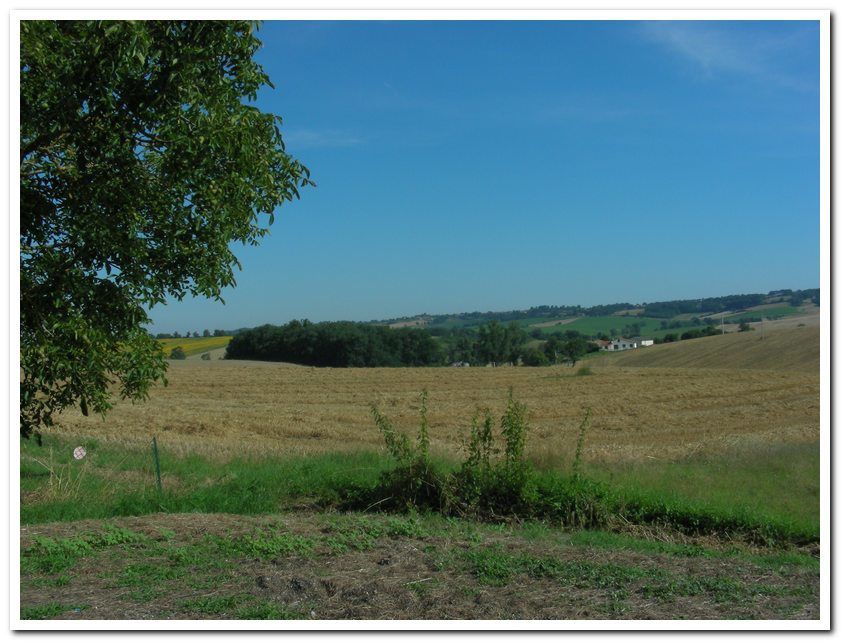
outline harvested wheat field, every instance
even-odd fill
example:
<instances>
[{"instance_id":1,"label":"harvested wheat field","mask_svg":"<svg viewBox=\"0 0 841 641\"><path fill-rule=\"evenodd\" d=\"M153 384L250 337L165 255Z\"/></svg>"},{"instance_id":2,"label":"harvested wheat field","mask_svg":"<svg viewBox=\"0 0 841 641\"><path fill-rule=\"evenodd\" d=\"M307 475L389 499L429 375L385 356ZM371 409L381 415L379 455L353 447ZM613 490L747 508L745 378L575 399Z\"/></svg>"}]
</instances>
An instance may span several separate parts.
<instances>
[{"instance_id":1,"label":"harvested wheat field","mask_svg":"<svg viewBox=\"0 0 841 641\"><path fill-rule=\"evenodd\" d=\"M666 344L607 355L602 363L619 366L642 367L720 368L736 369L764 369L809 372L817 373L819 369L819 346L820 327L815 325L794 326L778 325L788 321L774 321L766 323L767 327L762 331L738 332ZM814 315L794 320L817 319Z\"/></svg>"},{"instance_id":2,"label":"harvested wheat field","mask_svg":"<svg viewBox=\"0 0 841 641\"><path fill-rule=\"evenodd\" d=\"M418 394L423 388L429 391L429 418L433 452L456 455L478 407L489 407L497 416L503 409L509 388L528 406L531 420L528 455L534 462L548 466L568 462L573 455L579 425L586 407L593 411L587 438L587 459L594 461L677 459L689 453L709 453L759 444L816 442L819 432L819 375L817 369L817 331L803 327L791 331L806 351L799 368L774 369L690 367L619 367L620 358L599 360L589 367L590 375L581 375L581 367L417 368L335 369L242 361L173 361L169 371L169 385L155 388L146 404L118 403L105 420L64 414L57 431L67 434L90 435L104 441L145 442L154 435L171 451L191 452L221 459L250 454L299 454L380 449L383 444L369 413L372 401L401 429L413 435L418 423ZM649 348L638 357L666 354L679 364L683 355L673 347L738 352L753 360L756 341L732 341L742 336L726 335ZM777 343L767 338L760 348L773 353ZM765 364L774 365L773 355L764 354ZM782 331L775 333L790 344Z\"/></svg>"}]
</instances>

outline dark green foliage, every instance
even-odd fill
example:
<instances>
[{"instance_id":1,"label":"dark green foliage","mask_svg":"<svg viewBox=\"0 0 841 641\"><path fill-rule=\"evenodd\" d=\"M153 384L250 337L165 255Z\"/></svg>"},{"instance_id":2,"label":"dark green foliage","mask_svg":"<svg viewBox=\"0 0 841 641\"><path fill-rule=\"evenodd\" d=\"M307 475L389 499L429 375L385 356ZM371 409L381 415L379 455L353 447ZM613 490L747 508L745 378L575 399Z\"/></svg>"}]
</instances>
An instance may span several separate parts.
<instances>
[{"instance_id":1,"label":"dark green foliage","mask_svg":"<svg viewBox=\"0 0 841 641\"><path fill-rule=\"evenodd\" d=\"M752 331L752 330L751 326L746 322L744 321L739 324L739 332L743 332Z\"/></svg>"},{"instance_id":2,"label":"dark green foliage","mask_svg":"<svg viewBox=\"0 0 841 641\"><path fill-rule=\"evenodd\" d=\"M584 338L577 331L569 330L563 334L555 334L551 335L544 345L543 349L548 359L554 363L566 362L573 366L587 353L591 351L598 351L598 346Z\"/></svg>"},{"instance_id":3,"label":"dark green foliage","mask_svg":"<svg viewBox=\"0 0 841 641\"><path fill-rule=\"evenodd\" d=\"M504 326L495 320L479 327L477 339L476 350L480 361L493 364L510 363L516 362L523 346L527 339L527 333L514 322Z\"/></svg>"},{"instance_id":4,"label":"dark green foliage","mask_svg":"<svg viewBox=\"0 0 841 641\"><path fill-rule=\"evenodd\" d=\"M125 398L145 399L151 384L164 378L166 364L158 342L143 329L150 306L191 295L220 299L223 288L235 284L234 268L240 266L231 248L232 243L257 244L267 231L278 206L297 197L299 188L309 183L307 170L285 152L279 128L280 118L249 104L270 80L253 58L260 45L251 23L242 21L23 21L20 26L20 263L21 435L26 436L51 423L53 414L77 403L84 413L108 411L112 384Z\"/></svg>"},{"instance_id":5,"label":"dark green foliage","mask_svg":"<svg viewBox=\"0 0 841 641\"><path fill-rule=\"evenodd\" d=\"M529 513L535 492L531 467L524 459L524 449L528 424L525 405L514 400L510 391L506 409L499 421L499 432L495 435L493 418L488 410L477 412L473 418L470 437L467 447L467 458L458 470L451 474L448 483L450 510L463 514L484 517ZM504 443L502 449L496 445L498 439Z\"/></svg>"},{"instance_id":6,"label":"dark green foliage","mask_svg":"<svg viewBox=\"0 0 841 641\"><path fill-rule=\"evenodd\" d=\"M765 294L741 294L701 299L677 300L664 302L650 303L645 304L645 315L660 318L670 318L682 314L709 314L727 311L735 311L761 304L765 301Z\"/></svg>"},{"instance_id":7,"label":"dark green foliage","mask_svg":"<svg viewBox=\"0 0 841 641\"><path fill-rule=\"evenodd\" d=\"M186 354L181 346L177 346L172 348L170 352L170 360L184 360L187 358Z\"/></svg>"},{"instance_id":8,"label":"dark green foliage","mask_svg":"<svg viewBox=\"0 0 841 641\"><path fill-rule=\"evenodd\" d=\"M314 323L304 320L291 322L281 326L266 325L237 333L227 347L226 358L290 362L309 365L333 367L420 366L436 364L440 359L438 348L431 336L423 329L409 328L391 329L387 327L353 322L336 322Z\"/></svg>"},{"instance_id":9,"label":"dark green foliage","mask_svg":"<svg viewBox=\"0 0 841 641\"><path fill-rule=\"evenodd\" d=\"M681 334L681 340L685 340L722 334L722 330L711 325L707 325L702 329L693 329Z\"/></svg>"},{"instance_id":10,"label":"dark green foliage","mask_svg":"<svg viewBox=\"0 0 841 641\"><path fill-rule=\"evenodd\" d=\"M541 366L550 364L550 360L544 352L538 349L532 349L528 349L523 352L522 359L523 365L530 366Z\"/></svg>"}]
</instances>

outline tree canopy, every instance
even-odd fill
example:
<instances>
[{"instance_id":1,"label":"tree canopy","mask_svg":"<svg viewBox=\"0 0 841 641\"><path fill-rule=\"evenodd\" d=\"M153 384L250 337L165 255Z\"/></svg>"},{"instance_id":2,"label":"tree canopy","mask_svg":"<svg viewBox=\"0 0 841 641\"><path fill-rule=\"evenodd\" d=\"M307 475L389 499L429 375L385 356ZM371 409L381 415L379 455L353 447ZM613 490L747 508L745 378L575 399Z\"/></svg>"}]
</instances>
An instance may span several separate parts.
<instances>
[{"instance_id":1,"label":"tree canopy","mask_svg":"<svg viewBox=\"0 0 841 641\"><path fill-rule=\"evenodd\" d=\"M272 223L278 206L299 196L299 189L310 183L308 170L285 151L277 116L250 105L261 87L273 85L253 56L260 46L252 23L228 21L22 21L21 26L20 100L21 435L27 436L52 422L52 414L77 403L84 413L107 411L112 385L125 398L143 399L152 383L164 378L166 364L158 344L144 329L151 306L190 295L220 299L223 288L235 284L234 269L240 266L230 246L233 242L256 245Z\"/></svg>"},{"instance_id":2,"label":"tree canopy","mask_svg":"<svg viewBox=\"0 0 841 641\"><path fill-rule=\"evenodd\" d=\"M226 358L237 359L280 361L317 366L340 367L423 366L437 364L441 356L434 340L426 330L415 328L391 328L383 326L345 321L316 323L295 320L282 326L266 325L241 332L235 335L227 347Z\"/></svg>"}]
</instances>

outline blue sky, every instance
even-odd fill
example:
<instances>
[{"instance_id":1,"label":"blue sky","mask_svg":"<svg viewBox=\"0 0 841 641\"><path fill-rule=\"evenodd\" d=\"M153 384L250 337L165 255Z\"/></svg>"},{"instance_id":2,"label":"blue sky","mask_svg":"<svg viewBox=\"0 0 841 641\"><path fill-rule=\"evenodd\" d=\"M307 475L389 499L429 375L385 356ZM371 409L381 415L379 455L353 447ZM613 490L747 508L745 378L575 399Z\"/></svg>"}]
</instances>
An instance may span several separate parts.
<instances>
[{"instance_id":1,"label":"blue sky","mask_svg":"<svg viewBox=\"0 0 841 641\"><path fill-rule=\"evenodd\" d=\"M259 247L237 248L243 267L236 288L225 291L226 305L201 299L175 302L152 309L153 331L189 331L282 323L294 318L368 320L416 314L518 309L544 304L632 303L819 286L819 23L815 22L561 22L267 22L259 30L264 46L258 56L277 88L261 92L257 106L281 115L288 150L310 168L317 187L303 190L301 200L280 207L271 234Z\"/></svg>"}]
</instances>

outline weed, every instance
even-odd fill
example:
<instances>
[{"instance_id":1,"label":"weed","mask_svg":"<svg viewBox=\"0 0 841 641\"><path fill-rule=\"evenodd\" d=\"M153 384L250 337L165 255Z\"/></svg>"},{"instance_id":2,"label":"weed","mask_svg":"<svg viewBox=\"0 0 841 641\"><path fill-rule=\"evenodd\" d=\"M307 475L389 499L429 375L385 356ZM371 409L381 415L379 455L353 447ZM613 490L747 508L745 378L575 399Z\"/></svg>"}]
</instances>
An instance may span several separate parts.
<instances>
[{"instance_id":1,"label":"weed","mask_svg":"<svg viewBox=\"0 0 841 641\"><path fill-rule=\"evenodd\" d=\"M497 547L475 549L467 552L466 557L471 566L471 571L481 584L500 586L506 585L512 574L516 573L520 568L516 558L497 546Z\"/></svg>"},{"instance_id":2,"label":"weed","mask_svg":"<svg viewBox=\"0 0 841 641\"><path fill-rule=\"evenodd\" d=\"M496 447L492 416L488 410L478 411L473 416L470 439L467 445L467 457L458 471L451 475L448 482L451 509L461 514L469 514L482 517L517 514L528 515L533 511L533 504L536 496L532 468L525 460L524 453L528 424L526 406L513 398L513 390L509 390L508 404L500 420L500 436L504 443L503 447Z\"/></svg>"},{"instance_id":3,"label":"weed","mask_svg":"<svg viewBox=\"0 0 841 641\"><path fill-rule=\"evenodd\" d=\"M180 602L181 608L189 612L193 612L212 615L225 613L234 610L241 604L250 599L250 595L231 595L229 596L207 596L184 600Z\"/></svg>"},{"instance_id":4,"label":"weed","mask_svg":"<svg viewBox=\"0 0 841 641\"><path fill-rule=\"evenodd\" d=\"M176 535L175 531L171 530L167 528L159 528L159 534L161 539L167 541L172 540Z\"/></svg>"},{"instance_id":5,"label":"weed","mask_svg":"<svg viewBox=\"0 0 841 641\"><path fill-rule=\"evenodd\" d=\"M427 578L405 583L406 587L416 594L417 596L421 597L429 593L429 591L438 583L433 579Z\"/></svg>"},{"instance_id":6,"label":"weed","mask_svg":"<svg viewBox=\"0 0 841 641\"><path fill-rule=\"evenodd\" d=\"M260 530L256 534L234 538L215 536L208 537L209 541L223 552L229 554L259 559L271 559L286 556L296 555L305 556L312 552L315 542L311 538L285 533L271 533Z\"/></svg>"},{"instance_id":7,"label":"weed","mask_svg":"<svg viewBox=\"0 0 841 641\"><path fill-rule=\"evenodd\" d=\"M584 417L579 427L579 430L574 460L572 466L573 478L577 480L581 477L580 469L584 440L589 421L591 411L590 408L586 408Z\"/></svg>"},{"instance_id":8,"label":"weed","mask_svg":"<svg viewBox=\"0 0 841 641\"><path fill-rule=\"evenodd\" d=\"M332 517L324 529L325 535L324 542L331 553L340 554L350 551L363 551L371 549L376 545L376 540L387 533L387 528L376 521L354 516Z\"/></svg>"},{"instance_id":9,"label":"weed","mask_svg":"<svg viewBox=\"0 0 841 641\"><path fill-rule=\"evenodd\" d=\"M428 508L438 509L442 506L444 489L441 477L432 464L429 453L429 439L427 413L427 393L425 389L420 396L420 426L418 432L417 442L414 446L405 435L396 431L392 424L379 410L376 405L371 404L371 413L377 426L385 441L387 450L396 463L395 469L382 473L379 484L379 494L384 497L382 501L390 500L394 504L405 509Z\"/></svg>"},{"instance_id":10,"label":"weed","mask_svg":"<svg viewBox=\"0 0 841 641\"><path fill-rule=\"evenodd\" d=\"M430 535L422 522L416 515L412 514L407 518L393 517L388 519L385 524L387 536L398 538L402 537L423 538Z\"/></svg>"},{"instance_id":11,"label":"weed","mask_svg":"<svg viewBox=\"0 0 841 641\"><path fill-rule=\"evenodd\" d=\"M65 612L72 611L76 611L80 612L90 607L86 605L72 606L74 605L65 605L58 603L50 603L44 605L25 607L21 607L20 616L21 620L40 620L53 618Z\"/></svg>"},{"instance_id":12,"label":"weed","mask_svg":"<svg viewBox=\"0 0 841 641\"><path fill-rule=\"evenodd\" d=\"M48 481L44 490L47 498L51 500L77 500L87 468L89 458L81 462L71 457L68 463L56 463L54 449L50 445L48 458L43 460L34 456L26 456L26 461L41 467L48 476Z\"/></svg>"},{"instance_id":13,"label":"weed","mask_svg":"<svg viewBox=\"0 0 841 641\"><path fill-rule=\"evenodd\" d=\"M81 537L76 537L65 539L55 539L48 537L34 536L33 545L22 552L21 569L32 569L49 574L59 573L69 569L73 566L77 559L92 552L94 547L85 539Z\"/></svg>"},{"instance_id":14,"label":"weed","mask_svg":"<svg viewBox=\"0 0 841 641\"><path fill-rule=\"evenodd\" d=\"M300 613L289 610L282 606L275 603L267 602L261 602L259 603L246 605L235 612L235 618L241 620L287 620L304 618Z\"/></svg>"}]
</instances>

